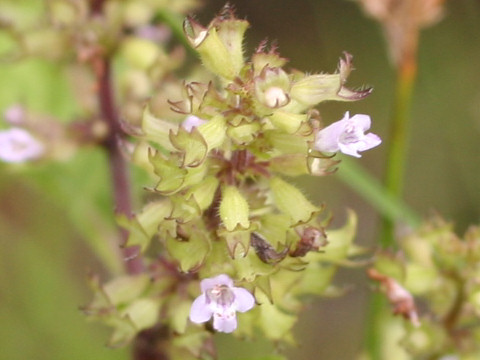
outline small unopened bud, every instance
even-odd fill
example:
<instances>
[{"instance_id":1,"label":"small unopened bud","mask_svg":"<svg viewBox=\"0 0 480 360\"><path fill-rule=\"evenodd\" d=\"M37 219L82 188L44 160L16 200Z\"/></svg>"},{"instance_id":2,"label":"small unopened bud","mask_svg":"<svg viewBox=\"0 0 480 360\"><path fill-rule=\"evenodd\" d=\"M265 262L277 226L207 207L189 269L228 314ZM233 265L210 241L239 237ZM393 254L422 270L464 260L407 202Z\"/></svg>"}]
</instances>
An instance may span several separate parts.
<instances>
[{"instance_id":1,"label":"small unopened bud","mask_svg":"<svg viewBox=\"0 0 480 360\"><path fill-rule=\"evenodd\" d=\"M284 91L280 88L274 86L270 88L265 92L265 101L267 105L268 106L272 108L278 107L288 102L288 97Z\"/></svg>"},{"instance_id":2,"label":"small unopened bud","mask_svg":"<svg viewBox=\"0 0 480 360\"><path fill-rule=\"evenodd\" d=\"M244 228L248 228L250 226L249 215L249 206L246 200L237 188L233 186L226 186L222 191L222 198L219 209L220 217L225 227L228 231L232 231L239 225Z\"/></svg>"},{"instance_id":3,"label":"small unopened bud","mask_svg":"<svg viewBox=\"0 0 480 360\"><path fill-rule=\"evenodd\" d=\"M255 78L255 98L264 106L271 108L277 108L282 107L288 104L290 100L288 93L290 86L290 80L287 74L282 69L265 67L262 71L260 75Z\"/></svg>"},{"instance_id":4,"label":"small unopened bud","mask_svg":"<svg viewBox=\"0 0 480 360\"><path fill-rule=\"evenodd\" d=\"M184 23L184 31L191 45L197 50L201 57L203 63L206 68L215 74L227 79L232 79L236 76L244 66L243 49L243 38L248 25L247 21L236 19L230 11L227 16L219 16L212 21L207 28L204 27L191 18L187 18Z\"/></svg>"}]
</instances>

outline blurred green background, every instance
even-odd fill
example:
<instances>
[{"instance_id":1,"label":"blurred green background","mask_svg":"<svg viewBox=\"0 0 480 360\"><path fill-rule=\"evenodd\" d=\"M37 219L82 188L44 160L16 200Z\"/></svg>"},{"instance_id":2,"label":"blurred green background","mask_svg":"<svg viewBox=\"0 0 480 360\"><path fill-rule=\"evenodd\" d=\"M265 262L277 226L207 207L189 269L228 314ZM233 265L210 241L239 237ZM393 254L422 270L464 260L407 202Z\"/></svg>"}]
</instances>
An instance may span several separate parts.
<instances>
[{"instance_id":1,"label":"blurred green background","mask_svg":"<svg viewBox=\"0 0 480 360\"><path fill-rule=\"evenodd\" d=\"M67 164L45 164L33 169L0 165L0 359L72 360L89 359L128 359L129 349L108 349L104 346L109 332L99 325L87 323L78 308L88 302L90 295L85 279L89 271L104 273L105 269L85 239L114 239L114 228L107 167L103 154L87 148ZM422 32L418 57L419 71L413 100L411 133L404 200L423 217L436 212L454 223L461 234L469 224L480 222L480 4L477 0L447 1L444 20ZM290 59L289 66L305 71L334 71L343 50L353 54L356 71L349 78L349 86L372 85L376 91L366 100L354 103L330 103L320 107L323 117L329 121L340 119L345 111L369 114L373 121L372 131L386 139L391 113L395 74L390 64L380 25L367 17L353 0L237 0L229 2L236 6L239 17L248 19L252 26L247 33L247 55L263 39L277 40L281 55ZM320 300L307 306L296 328L299 347L287 350L292 359L352 360L362 347L369 288L362 270L342 270L337 279L339 284L352 285L346 296L339 299ZM12 64L0 63L0 111L19 100L33 110L67 119L76 112L71 102L72 90L61 69L39 60L30 60ZM316 201L325 202L335 215L333 225L340 225L344 219L346 206L352 208L359 214L358 244L375 246L380 218L371 205L334 176L319 178L302 178L295 181ZM386 145L368 152L356 162L380 179L386 160ZM218 336L220 358L226 360L241 359L233 349L247 347L227 336ZM225 3L208 0L198 14L198 20L206 24ZM17 1L27 12L43 3L37 0ZM246 349L257 354L267 353L271 350L260 342L257 346ZM118 270L118 264L106 257L109 270ZM105 241L100 253L109 254L109 242Z\"/></svg>"}]
</instances>

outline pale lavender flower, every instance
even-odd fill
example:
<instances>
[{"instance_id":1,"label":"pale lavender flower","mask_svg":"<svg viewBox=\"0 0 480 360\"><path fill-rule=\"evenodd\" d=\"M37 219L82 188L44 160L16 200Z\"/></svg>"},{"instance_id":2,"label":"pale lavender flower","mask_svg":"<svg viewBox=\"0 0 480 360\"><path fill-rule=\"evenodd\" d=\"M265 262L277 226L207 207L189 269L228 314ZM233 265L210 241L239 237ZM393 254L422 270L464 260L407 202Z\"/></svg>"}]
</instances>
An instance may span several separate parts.
<instances>
[{"instance_id":1,"label":"pale lavender flower","mask_svg":"<svg viewBox=\"0 0 480 360\"><path fill-rule=\"evenodd\" d=\"M11 163L20 163L35 159L43 155L45 149L43 144L37 140L26 130L19 128L11 128L7 130L0 131L0 160Z\"/></svg>"},{"instance_id":2,"label":"pale lavender flower","mask_svg":"<svg viewBox=\"0 0 480 360\"><path fill-rule=\"evenodd\" d=\"M217 331L228 333L233 332L237 326L236 311L245 312L251 309L255 305L255 300L252 294L243 288L233 286L233 281L228 275L222 274L215 277L202 280L200 284L202 292L202 294L194 300L190 312L190 320L195 323L199 324L208 321L213 315L213 326Z\"/></svg>"},{"instance_id":3,"label":"pale lavender flower","mask_svg":"<svg viewBox=\"0 0 480 360\"><path fill-rule=\"evenodd\" d=\"M350 119L349 112L346 112L344 118L319 131L316 135L314 148L319 151L324 152L334 152L341 151L342 153L356 157L362 157L358 152L367 150L377 146L381 143L381 139L375 134L371 133L365 134L364 132L370 128L371 122L370 116L362 114L353 115Z\"/></svg>"},{"instance_id":4,"label":"pale lavender flower","mask_svg":"<svg viewBox=\"0 0 480 360\"><path fill-rule=\"evenodd\" d=\"M194 127L197 127L207 122L207 121L200 118L194 115L190 115L182 122L181 126L186 130L189 132L191 132Z\"/></svg>"}]
</instances>

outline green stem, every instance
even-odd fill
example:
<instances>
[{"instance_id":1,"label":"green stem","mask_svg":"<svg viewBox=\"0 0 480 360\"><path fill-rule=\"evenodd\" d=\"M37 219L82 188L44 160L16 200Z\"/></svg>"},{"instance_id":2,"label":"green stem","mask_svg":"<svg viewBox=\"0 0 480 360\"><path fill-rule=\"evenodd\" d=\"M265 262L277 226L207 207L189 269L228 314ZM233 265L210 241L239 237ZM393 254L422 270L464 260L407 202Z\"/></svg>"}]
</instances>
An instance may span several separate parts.
<instances>
[{"instance_id":1,"label":"green stem","mask_svg":"<svg viewBox=\"0 0 480 360\"><path fill-rule=\"evenodd\" d=\"M404 179L405 167L407 155L410 115L410 111L414 84L416 76L416 63L414 60L406 61L398 68L392 122L388 139L384 142L389 145L388 152L385 179L385 186L389 194L395 198L401 198L402 194ZM380 242L383 248L386 248L395 246L393 231L395 222L392 219L384 217L382 227Z\"/></svg>"},{"instance_id":2,"label":"green stem","mask_svg":"<svg viewBox=\"0 0 480 360\"><path fill-rule=\"evenodd\" d=\"M343 182L366 200L371 205L375 208L382 217L392 222L398 221L402 221L412 227L417 227L420 223L420 217L410 208L398 198L389 193L383 185L378 180L363 169L360 165L348 158L343 158L337 175Z\"/></svg>"},{"instance_id":3,"label":"green stem","mask_svg":"<svg viewBox=\"0 0 480 360\"><path fill-rule=\"evenodd\" d=\"M396 199L400 199L402 194L407 153L409 129L410 113L413 91L417 69L415 51L412 50L400 63L397 69L397 77L395 95L393 109L393 117L389 137L383 142L389 145L385 178L385 188L391 198ZM366 344L371 360L382 360L382 351L381 346L383 337L381 328L382 320L386 314L386 302L381 293L373 293L370 302L370 306L368 316L368 323L366 333ZM384 248L395 248L394 227L395 222L393 218L384 216L380 236L380 245Z\"/></svg>"}]
</instances>

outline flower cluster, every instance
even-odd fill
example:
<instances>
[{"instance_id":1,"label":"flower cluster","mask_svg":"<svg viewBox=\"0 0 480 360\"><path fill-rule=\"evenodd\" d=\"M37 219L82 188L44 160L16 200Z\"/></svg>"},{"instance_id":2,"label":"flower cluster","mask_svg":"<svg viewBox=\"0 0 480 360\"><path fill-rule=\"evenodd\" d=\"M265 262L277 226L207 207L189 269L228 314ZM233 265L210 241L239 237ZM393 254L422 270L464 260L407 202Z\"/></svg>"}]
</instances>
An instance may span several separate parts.
<instances>
[{"instance_id":1,"label":"flower cluster","mask_svg":"<svg viewBox=\"0 0 480 360\"><path fill-rule=\"evenodd\" d=\"M353 156L379 144L380 140L375 134L363 134L370 126L370 117L363 115L348 116L324 129L316 105L328 100L355 101L368 96L372 89L352 90L344 86L352 67L352 57L346 53L334 74L308 74L284 69L287 61L279 55L275 47L269 48L265 42L261 43L249 60L245 59L243 40L249 22L237 18L228 4L207 27L190 18L185 19L184 29L191 46L197 51L205 68L213 74L213 80L207 83L195 82L185 83L180 96L162 104L155 96L144 110L140 125L130 124L129 129L137 140L132 158L156 179L150 202L133 217L118 216L119 224L130 232L126 246L138 246L149 261L152 283L148 285L131 277L128 282L141 284L140 300L122 296L124 285L114 282L95 287L97 298L85 309L93 316L103 317L105 322L117 324L113 343L122 343L133 338L135 325L140 331L152 323L148 320L163 315L161 324L174 331L175 337L185 339L197 336L203 340L189 345L188 351L198 357L206 348L211 335L209 325L198 326L213 318L213 330L251 338L260 329L268 339L293 343L292 328L303 305L301 300L310 295L321 295L331 288L332 278L338 266L347 256L355 255L359 248L351 248L356 226L356 216L350 212L346 225L340 229L326 231L330 219L323 214L323 207L314 204L296 187L285 180L284 176L329 174L338 163L328 153L340 151ZM158 306L150 309L150 317L136 311L138 301ZM108 292L107 300L100 294ZM171 110L166 112L165 103Z\"/></svg>"},{"instance_id":2,"label":"flower cluster","mask_svg":"<svg viewBox=\"0 0 480 360\"><path fill-rule=\"evenodd\" d=\"M452 225L439 218L435 218L424 224L419 230L401 239L399 243L403 255L395 256L383 253L377 255L374 268L369 271L371 277L381 282L384 286L387 297L394 307L394 313L400 314L411 321L403 324L400 344L407 353L414 358L440 358L451 356L458 358L473 359L479 357L480 349L477 339L480 330L478 319L480 312L480 278L478 273L480 257L480 228L475 226L470 227L462 238L456 235L452 230ZM418 316L413 300L414 296L421 305ZM391 331L386 331L384 336L388 337Z\"/></svg>"}]
</instances>

